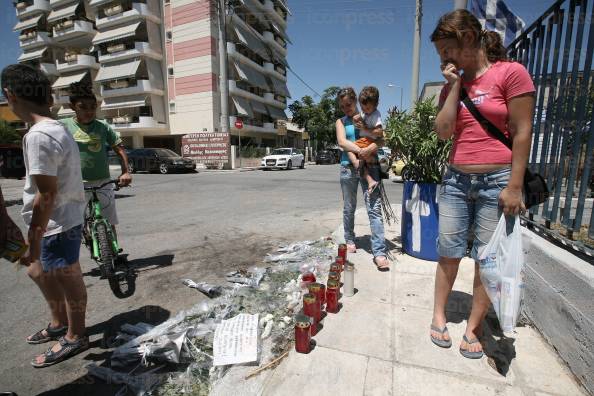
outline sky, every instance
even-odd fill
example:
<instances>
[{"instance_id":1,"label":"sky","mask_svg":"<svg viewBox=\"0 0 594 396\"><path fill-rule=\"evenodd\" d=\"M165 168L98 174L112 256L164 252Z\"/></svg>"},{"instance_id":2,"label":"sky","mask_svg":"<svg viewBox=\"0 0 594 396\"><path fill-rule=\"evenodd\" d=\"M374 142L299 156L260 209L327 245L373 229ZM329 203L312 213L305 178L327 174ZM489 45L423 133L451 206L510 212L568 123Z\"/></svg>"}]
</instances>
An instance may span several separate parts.
<instances>
[{"instance_id":1,"label":"sky","mask_svg":"<svg viewBox=\"0 0 594 396\"><path fill-rule=\"evenodd\" d=\"M401 92L403 99L403 107L407 108L410 103L415 0L287 0L292 13L288 22L288 33L292 43L288 48L288 61L292 69L315 91L320 94L329 86L353 86L358 90L366 85L374 85L380 89L380 109L384 114L386 109L395 105L400 106ZM423 0L423 10L419 94L425 82L442 80L439 68L439 61L429 37L440 15L453 9L454 0ZM17 34L11 31L17 20L11 0L0 0L0 68L15 62L20 54ZM506 4L529 25L553 4L555 0L506 0ZM315 97L315 93L289 71L288 86L292 96L289 103L306 95Z\"/></svg>"}]
</instances>

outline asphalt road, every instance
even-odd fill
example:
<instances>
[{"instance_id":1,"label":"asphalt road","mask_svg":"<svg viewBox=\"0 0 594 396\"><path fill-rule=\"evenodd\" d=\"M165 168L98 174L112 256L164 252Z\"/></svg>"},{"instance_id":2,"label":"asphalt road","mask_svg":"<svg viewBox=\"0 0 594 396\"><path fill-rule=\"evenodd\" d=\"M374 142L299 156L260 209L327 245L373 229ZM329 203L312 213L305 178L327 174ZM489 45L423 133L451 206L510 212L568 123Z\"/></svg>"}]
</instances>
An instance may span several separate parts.
<instances>
[{"instance_id":1,"label":"asphalt road","mask_svg":"<svg viewBox=\"0 0 594 396\"><path fill-rule=\"evenodd\" d=\"M102 364L110 352L101 340L115 333L123 323L136 323L140 321L157 324L201 301L204 297L198 291L183 286L180 280L186 278L220 284L226 272L259 264L266 253L285 243L322 237L331 233L341 222L342 200L338 178L339 170L336 166L308 166L305 170L240 172L156 175L152 174L136 174L132 188L121 190L117 202L120 223L118 230L121 244L138 273L135 294L127 299L118 299L112 295L106 280L100 279L85 247L80 252L88 293L87 325L92 345L90 350L61 364L43 369L33 369L29 362L35 355L44 351L50 344L34 346L26 344L23 338L48 324L48 315L44 301L39 291L23 270L18 271L5 261L0 267L0 349L0 392L13 391L22 395L112 395L119 389L87 376L85 366L90 363ZM387 181L385 185L392 203L401 202L402 184ZM12 218L20 221L20 205L8 208ZM358 204L363 205L362 194Z\"/></svg>"}]
</instances>

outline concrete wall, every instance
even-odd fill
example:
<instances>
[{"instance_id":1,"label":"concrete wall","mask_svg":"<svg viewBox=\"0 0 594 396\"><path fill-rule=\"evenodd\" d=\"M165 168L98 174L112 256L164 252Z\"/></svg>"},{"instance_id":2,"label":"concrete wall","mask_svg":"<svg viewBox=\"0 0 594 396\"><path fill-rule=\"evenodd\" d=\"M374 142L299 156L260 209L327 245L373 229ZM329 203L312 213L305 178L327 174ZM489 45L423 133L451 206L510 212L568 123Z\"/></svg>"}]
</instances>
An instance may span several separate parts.
<instances>
[{"instance_id":1,"label":"concrete wall","mask_svg":"<svg viewBox=\"0 0 594 396\"><path fill-rule=\"evenodd\" d=\"M526 254L525 277L526 288L524 302L524 310L526 315L547 340L558 352L560 356L568 365L577 378L590 393L594 394L594 265L579 258L567 251L551 243L528 230L524 230L524 249Z\"/></svg>"}]
</instances>

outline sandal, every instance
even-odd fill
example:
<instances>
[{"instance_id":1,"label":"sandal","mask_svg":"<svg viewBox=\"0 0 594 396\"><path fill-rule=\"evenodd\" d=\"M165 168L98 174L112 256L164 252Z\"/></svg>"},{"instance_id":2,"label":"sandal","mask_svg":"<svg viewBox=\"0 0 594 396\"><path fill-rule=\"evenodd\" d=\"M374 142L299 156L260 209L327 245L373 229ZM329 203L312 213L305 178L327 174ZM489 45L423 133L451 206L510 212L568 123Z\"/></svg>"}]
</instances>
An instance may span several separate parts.
<instances>
[{"instance_id":1,"label":"sandal","mask_svg":"<svg viewBox=\"0 0 594 396\"><path fill-rule=\"evenodd\" d=\"M431 335L431 341L436 345L442 348L449 348L452 346L452 342L451 338L446 340L444 339L438 339ZM449 333L447 326L445 326L441 329L436 326L432 325L431 326L431 330L440 334L443 335L447 332Z\"/></svg>"},{"instance_id":2,"label":"sandal","mask_svg":"<svg viewBox=\"0 0 594 396\"><path fill-rule=\"evenodd\" d=\"M464 349L460 347L460 352L465 358L472 359L479 359L483 357L484 353L483 351L471 352L466 349ZM463 339L466 343L470 345L473 344L481 342L476 338L469 340L464 334Z\"/></svg>"},{"instance_id":3,"label":"sandal","mask_svg":"<svg viewBox=\"0 0 594 396\"><path fill-rule=\"evenodd\" d=\"M54 341L58 340L62 336L63 336L67 333L68 327L64 326L57 328L50 328L51 322L47 327L41 330L30 336L26 340L26 342L33 345L45 343L50 341ZM44 330L47 334L47 336L43 334Z\"/></svg>"},{"instance_id":4,"label":"sandal","mask_svg":"<svg viewBox=\"0 0 594 396\"><path fill-rule=\"evenodd\" d=\"M374 256L373 261L375 265L379 272L386 272L390 270L389 263L386 257L386 264L382 265L379 264L376 259L378 258ZM385 257L386 256L382 256L380 257ZM381 256L377 256L379 257Z\"/></svg>"},{"instance_id":5,"label":"sandal","mask_svg":"<svg viewBox=\"0 0 594 396\"><path fill-rule=\"evenodd\" d=\"M61 349L56 352L52 351L53 346L48 349L43 355L44 359L43 363L38 363L35 359L31 361L32 366L36 368L41 368L50 366L61 362L79 353L89 349L89 338L85 336L75 341L69 341L63 336L58 339Z\"/></svg>"}]
</instances>

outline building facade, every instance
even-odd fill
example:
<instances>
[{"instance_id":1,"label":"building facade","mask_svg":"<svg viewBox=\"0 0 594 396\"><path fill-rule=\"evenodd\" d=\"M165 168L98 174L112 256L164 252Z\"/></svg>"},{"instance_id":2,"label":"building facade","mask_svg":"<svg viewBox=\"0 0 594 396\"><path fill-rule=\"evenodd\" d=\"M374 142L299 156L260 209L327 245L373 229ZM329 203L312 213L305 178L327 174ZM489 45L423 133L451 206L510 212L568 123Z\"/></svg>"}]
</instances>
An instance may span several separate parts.
<instances>
[{"instance_id":1,"label":"building facade","mask_svg":"<svg viewBox=\"0 0 594 396\"><path fill-rule=\"evenodd\" d=\"M14 29L20 33L20 45L23 52L18 61L39 67L52 79L54 91L54 109L59 118L73 115L68 102L71 85L75 83L92 84L100 105L100 117L105 118L121 135L128 147L167 147L180 151L181 135L221 132L221 109L218 10L217 0L14 0L18 21ZM286 119L285 110L290 93L287 88L286 63L288 37L286 32L289 10L283 0L227 0L226 39L229 96L230 134L229 142L233 144L240 132L234 125L238 117L243 121L240 138L251 140L253 144L274 146L283 130L278 121Z\"/></svg>"}]
</instances>

